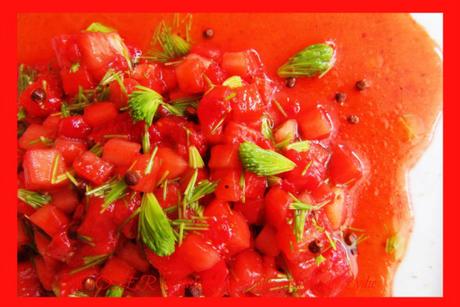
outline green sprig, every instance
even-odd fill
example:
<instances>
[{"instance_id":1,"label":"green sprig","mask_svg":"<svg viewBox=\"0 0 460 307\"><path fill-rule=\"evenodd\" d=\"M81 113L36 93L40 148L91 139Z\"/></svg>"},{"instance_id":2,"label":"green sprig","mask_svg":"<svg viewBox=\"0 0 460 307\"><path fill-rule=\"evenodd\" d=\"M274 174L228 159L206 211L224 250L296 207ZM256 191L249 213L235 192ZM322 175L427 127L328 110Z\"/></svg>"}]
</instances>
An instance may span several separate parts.
<instances>
[{"instance_id":1,"label":"green sprig","mask_svg":"<svg viewBox=\"0 0 460 307\"><path fill-rule=\"evenodd\" d=\"M331 45L324 43L311 45L297 53L278 69L278 75L283 78L294 77L312 77L317 76L321 77L331 69L335 61L335 53L334 49Z\"/></svg>"},{"instance_id":2,"label":"green sprig","mask_svg":"<svg viewBox=\"0 0 460 307\"><path fill-rule=\"evenodd\" d=\"M289 171L295 168L296 164L292 161L280 154L274 151L268 150L263 149L257 145L249 142L245 142L240 145L239 150L239 155L242 163L245 169L256 174L260 176L268 176L275 175Z\"/></svg>"}]
</instances>

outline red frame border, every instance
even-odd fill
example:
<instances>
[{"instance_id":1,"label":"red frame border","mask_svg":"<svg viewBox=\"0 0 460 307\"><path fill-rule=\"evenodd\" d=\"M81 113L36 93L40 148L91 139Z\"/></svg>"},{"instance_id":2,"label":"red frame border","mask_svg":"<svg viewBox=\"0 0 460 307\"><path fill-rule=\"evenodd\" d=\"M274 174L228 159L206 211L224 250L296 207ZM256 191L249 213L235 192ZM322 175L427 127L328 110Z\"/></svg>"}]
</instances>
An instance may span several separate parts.
<instances>
[{"instance_id":1,"label":"red frame border","mask_svg":"<svg viewBox=\"0 0 460 307\"><path fill-rule=\"evenodd\" d=\"M78 300L61 298L57 302L55 298L17 298L16 293L16 253L8 252L16 250L16 230L16 181L10 178L16 178L16 151L8 150L3 152L3 174L0 178L4 191L2 208L5 212L6 218L0 226L2 236L3 250L0 254L2 279L1 284L3 302L7 305L26 305L43 306L58 303L74 306L81 306L89 303L100 306L120 306L133 303L143 305L154 303L170 306L188 305L193 306L212 305L230 306L236 303L245 306L255 305L274 306L285 303L292 305L311 304L309 305L339 304L358 306L380 306L392 302L416 306L425 306L437 304L449 304L460 301L457 295L459 267L456 263L456 251L458 247L458 237L454 225L460 212L455 191L457 178L453 177L459 172L459 166L456 162L459 120L455 120L460 108L454 90L457 85L456 72L460 67L458 33L455 33L455 28L459 29L459 7L455 0L416 0L394 1L334 0L309 2L305 0L286 4L264 1L232 0L226 3L203 1L168 0L163 2L138 0L135 5L126 6L126 2L83 0L76 2L62 2L58 5L51 0L30 1L24 0L19 2L9 3L9 7L3 9L1 21L1 29L4 45L1 52L6 73L1 74L3 89L2 106L5 111L0 114L0 126L4 132L2 139L7 144L16 144L16 78L16 62L17 46L16 41L17 13L28 12L102 12L106 11L117 12L168 11L185 12L211 12L215 11L232 12L288 12L299 11L332 12L444 12L444 240L444 298L348 298L303 300L297 299L246 298L242 299L181 299L139 298L109 299L99 298Z\"/></svg>"}]
</instances>

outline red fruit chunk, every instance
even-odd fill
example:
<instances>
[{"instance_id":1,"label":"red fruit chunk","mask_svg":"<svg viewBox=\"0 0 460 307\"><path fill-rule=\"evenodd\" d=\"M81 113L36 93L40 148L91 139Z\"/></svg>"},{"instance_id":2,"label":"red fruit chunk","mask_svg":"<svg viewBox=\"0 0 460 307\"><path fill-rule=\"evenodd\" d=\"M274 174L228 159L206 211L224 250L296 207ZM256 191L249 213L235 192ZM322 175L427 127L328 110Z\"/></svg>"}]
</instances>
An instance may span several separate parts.
<instances>
[{"instance_id":1,"label":"red fruit chunk","mask_svg":"<svg viewBox=\"0 0 460 307\"><path fill-rule=\"evenodd\" d=\"M157 255L152 251L147 248L145 250L147 259L151 263L153 267L157 269L160 273L163 276L167 279L178 280L184 278L193 272L192 268L183 259L178 253L178 250L170 256L166 256L162 257Z\"/></svg>"},{"instance_id":2,"label":"red fruit chunk","mask_svg":"<svg viewBox=\"0 0 460 307\"><path fill-rule=\"evenodd\" d=\"M138 183L130 187L134 190L141 192L153 192L157 185L157 180L161 179L159 178L160 172L159 174L161 163L160 165L160 160L157 153L153 160L153 166L151 171L149 174L145 174L148 165L151 158L152 154L144 154L137 158L137 159L131 170L133 172L137 174L139 178Z\"/></svg>"},{"instance_id":3,"label":"red fruit chunk","mask_svg":"<svg viewBox=\"0 0 460 307\"><path fill-rule=\"evenodd\" d=\"M268 256L276 257L279 253L280 251L278 247L276 236L276 231L272 226L266 225L259 234L256 239L255 244L256 248L264 254Z\"/></svg>"},{"instance_id":4,"label":"red fruit chunk","mask_svg":"<svg viewBox=\"0 0 460 307\"><path fill-rule=\"evenodd\" d=\"M126 92L121 88L119 83L116 81L110 83L109 88L109 101L113 101L118 109L127 105L128 99L128 95L132 93L135 89L135 87L140 83L134 79L130 78L124 78L123 82L124 88Z\"/></svg>"},{"instance_id":5,"label":"red fruit chunk","mask_svg":"<svg viewBox=\"0 0 460 307\"><path fill-rule=\"evenodd\" d=\"M200 236L193 233L189 233L182 244L178 252L181 259L191 267L194 272L199 272L207 270L211 268L221 260L220 256L214 248Z\"/></svg>"},{"instance_id":6,"label":"red fruit chunk","mask_svg":"<svg viewBox=\"0 0 460 307\"><path fill-rule=\"evenodd\" d=\"M74 169L78 176L82 177L96 185L99 185L103 183L109 178L112 173L113 169L113 164L103 160L90 151L86 151L86 152L76 158L73 164Z\"/></svg>"},{"instance_id":7,"label":"red fruit chunk","mask_svg":"<svg viewBox=\"0 0 460 307\"><path fill-rule=\"evenodd\" d=\"M143 272L147 272L150 266L144 255L143 250L137 245L131 242L127 242L118 250L116 254L118 258L124 261L131 266L137 270Z\"/></svg>"},{"instance_id":8,"label":"red fruit chunk","mask_svg":"<svg viewBox=\"0 0 460 307\"><path fill-rule=\"evenodd\" d=\"M328 137L332 132L334 128L332 122L330 115L321 107L315 107L315 108L303 111L297 117L301 134L304 139L311 139L309 140L318 139L323 139Z\"/></svg>"},{"instance_id":9,"label":"red fruit chunk","mask_svg":"<svg viewBox=\"0 0 460 307\"><path fill-rule=\"evenodd\" d=\"M231 99L233 112L232 119L237 122L250 122L259 120L266 108L264 103L260 95L256 84L252 84L237 88L235 91L235 97Z\"/></svg>"},{"instance_id":10,"label":"red fruit chunk","mask_svg":"<svg viewBox=\"0 0 460 307\"><path fill-rule=\"evenodd\" d=\"M261 224L262 222L263 216L264 200L262 199L246 199L244 203L242 202L238 202L234 204L234 210L240 212L245 218L248 222L250 224Z\"/></svg>"},{"instance_id":11,"label":"red fruit chunk","mask_svg":"<svg viewBox=\"0 0 460 307\"><path fill-rule=\"evenodd\" d=\"M259 130L255 130L243 123L239 123L234 121L230 121L226 126L224 132L224 138L227 143L239 144L245 141L251 142L256 144L263 148L267 149L271 149L273 147L270 142L270 141L265 138Z\"/></svg>"},{"instance_id":12,"label":"red fruit chunk","mask_svg":"<svg viewBox=\"0 0 460 307\"><path fill-rule=\"evenodd\" d=\"M62 118L63 117L59 114L51 114L43 121L42 126L48 130L52 138L55 138L58 130L59 123Z\"/></svg>"},{"instance_id":13,"label":"red fruit chunk","mask_svg":"<svg viewBox=\"0 0 460 307\"><path fill-rule=\"evenodd\" d=\"M103 150L103 154L102 158L107 161L117 166L130 166L139 155L139 152L141 148L140 144L128 141L121 139L111 139L104 144Z\"/></svg>"},{"instance_id":14,"label":"red fruit chunk","mask_svg":"<svg viewBox=\"0 0 460 307\"><path fill-rule=\"evenodd\" d=\"M89 200L88 206L83 220L77 231L79 235L86 238L97 245L96 246L101 248L106 247L110 250L115 247L118 239L117 226L112 219L113 205L108 207L104 212L102 212L104 200L102 198L92 197Z\"/></svg>"},{"instance_id":15,"label":"red fruit chunk","mask_svg":"<svg viewBox=\"0 0 460 307\"><path fill-rule=\"evenodd\" d=\"M52 142L53 133L52 135L51 131L41 125L35 124L30 124L25 131L19 139L18 144L21 149L41 149L48 148L51 144L47 144L47 140ZM41 140L42 137L44 141Z\"/></svg>"},{"instance_id":16,"label":"red fruit chunk","mask_svg":"<svg viewBox=\"0 0 460 307\"><path fill-rule=\"evenodd\" d=\"M222 59L222 68L226 71L228 75L237 75L248 80L250 80L257 74L261 71L262 65L259 56L255 50L250 49L250 50L239 52L227 52L223 54Z\"/></svg>"},{"instance_id":17,"label":"red fruit chunk","mask_svg":"<svg viewBox=\"0 0 460 307\"><path fill-rule=\"evenodd\" d=\"M68 186L54 191L51 191L50 193L53 201L50 203L65 213L69 214L73 212L79 202L78 196L76 191L71 188L73 187Z\"/></svg>"},{"instance_id":18,"label":"red fruit chunk","mask_svg":"<svg viewBox=\"0 0 460 307\"><path fill-rule=\"evenodd\" d=\"M344 145L337 145L333 150L331 159L328 166L329 170L329 174L332 181L337 184L348 184L354 182L362 177L363 171L363 166L357 155L352 151Z\"/></svg>"},{"instance_id":19,"label":"red fruit chunk","mask_svg":"<svg viewBox=\"0 0 460 307\"><path fill-rule=\"evenodd\" d=\"M228 119L228 116L231 111L231 104L227 98L231 93L230 88L217 86L205 95L203 97L199 103L197 113L203 133L209 142L216 143L221 140L226 120Z\"/></svg>"},{"instance_id":20,"label":"red fruit chunk","mask_svg":"<svg viewBox=\"0 0 460 307\"><path fill-rule=\"evenodd\" d=\"M240 296L244 294L246 290L253 286L262 278L263 274L263 264L262 259L258 253L252 250L247 250L237 255L235 258L231 268L232 276L230 283L230 293L236 296Z\"/></svg>"},{"instance_id":21,"label":"red fruit chunk","mask_svg":"<svg viewBox=\"0 0 460 307\"><path fill-rule=\"evenodd\" d=\"M61 69L60 74L63 86L64 92L68 95L75 95L79 92L81 87L84 90L93 88L95 85L90 74L85 66L80 65L78 61L73 64L77 66L72 66L68 68L66 67ZM75 71L72 67L77 67Z\"/></svg>"},{"instance_id":22,"label":"red fruit chunk","mask_svg":"<svg viewBox=\"0 0 460 307\"><path fill-rule=\"evenodd\" d=\"M251 234L247 223L244 217L238 212L233 212L233 214L229 215L228 218L229 223L232 234L230 238L227 242L227 248L230 255L234 255L241 251L242 251L250 247Z\"/></svg>"},{"instance_id":23,"label":"red fruit chunk","mask_svg":"<svg viewBox=\"0 0 460 307\"><path fill-rule=\"evenodd\" d=\"M58 135L61 136L66 136L64 137L83 139L87 137L91 131L91 127L87 124L83 117L79 115L74 115L76 116L71 116L62 118L59 124L58 129Z\"/></svg>"},{"instance_id":24,"label":"red fruit chunk","mask_svg":"<svg viewBox=\"0 0 460 307\"><path fill-rule=\"evenodd\" d=\"M114 256L107 261L102 269L100 274L100 278L112 285L124 286L128 284L131 280L136 272L134 268L124 261L119 258Z\"/></svg>"},{"instance_id":25,"label":"red fruit chunk","mask_svg":"<svg viewBox=\"0 0 460 307\"><path fill-rule=\"evenodd\" d=\"M56 273L55 269L51 266L47 265L42 256L35 256L33 260L34 265L36 272L41 284L45 290L50 291L52 290L52 287Z\"/></svg>"},{"instance_id":26,"label":"red fruit chunk","mask_svg":"<svg viewBox=\"0 0 460 307\"><path fill-rule=\"evenodd\" d=\"M210 269L200 272L199 275L201 282L203 295L207 297L222 297L225 293L228 281L227 280L229 273L228 269L226 265L225 261L220 261Z\"/></svg>"},{"instance_id":27,"label":"red fruit chunk","mask_svg":"<svg viewBox=\"0 0 460 307\"><path fill-rule=\"evenodd\" d=\"M211 177L213 181L219 181L216 189L215 194L218 199L224 201L240 201L242 192L240 183L241 171L237 170L228 169L224 169L218 170L213 171Z\"/></svg>"},{"instance_id":28,"label":"red fruit chunk","mask_svg":"<svg viewBox=\"0 0 460 307\"><path fill-rule=\"evenodd\" d=\"M85 32L80 33L77 38L82 60L81 63L85 65L91 73L95 81L99 82L109 68L112 68L117 71L123 71L129 69L129 64L127 61L129 54L128 50L119 34L114 32L109 33L95 32Z\"/></svg>"},{"instance_id":29,"label":"red fruit chunk","mask_svg":"<svg viewBox=\"0 0 460 307\"><path fill-rule=\"evenodd\" d=\"M81 154L86 151L87 145L85 141L80 139L75 139L64 137L58 137L55 141L55 148L60 152L64 159L67 164L72 164L75 159Z\"/></svg>"},{"instance_id":30,"label":"red fruit chunk","mask_svg":"<svg viewBox=\"0 0 460 307\"><path fill-rule=\"evenodd\" d=\"M292 200L288 193L278 187L272 187L269 191L265 197L265 217L266 223L273 226L277 228L285 222L289 206Z\"/></svg>"},{"instance_id":31,"label":"red fruit chunk","mask_svg":"<svg viewBox=\"0 0 460 307\"><path fill-rule=\"evenodd\" d=\"M211 152L211 157L207 167L212 168L237 168L241 166L239 159L239 150L238 152L239 147L238 145L228 144L223 145L216 145L212 147Z\"/></svg>"},{"instance_id":32,"label":"red fruit chunk","mask_svg":"<svg viewBox=\"0 0 460 307\"><path fill-rule=\"evenodd\" d=\"M118 114L118 110L114 104L110 102L96 102L98 103L93 103L88 106L84 109L83 119L89 126L93 127L97 127L103 125L112 121L116 119Z\"/></svg>"},{"instance_id":33,"label":"red fruit chunk","mask_svg":"<svg viewBox=\"0 0 460 307\"><path fill-rule=\"evenodd\" d=\"M43 230L50 236L54 236L63 230L68 226L69 222L68 218L64 213L54 206L50 205L45 205L39 209L29 217L30 221Z\"/></svg>"},{"instance_id":34,"label":"red fruit chunk","mask_svg":"<svg viewBox=\"0 0 460 307\"><path fill-rule=\"evenodd\" d=\"M60 261L65 262L72 256L74 247L68 236L66 230L53 236L51 241L46 250L46 254L52 258Z\"/></svg>"},{"instance_id":35,"label":"red fruit chunk","mask_svg":"<svg viewBox=\"0 0 460 307\"><path fill-rule=\"evenodd\" d=\"M248 171L245 171L244 176L244 188L245 198L248 199L258 199L263 197L267 186L266 178L264 177L255 175L255 174Z\"/></svg>"},{"instance_id":36,"label":"red fruit chunk","mask_svg":"<svg viewBox=\"0 0 460 307\"><path fill-rule=\"evenodd\" d=\"M179 85L180 90L184 92L194 94L204 92L206 84L204 77L206 71L211 62L205 59L200 56L192 54L184 59L176 68L177 81Z\"/></svg>"},{"instance_id":37,"label":"red fruit chunk","mask_svg":"<svg viewBox=\"0 0 460 307\"><path fill-rule=\"evenodd\" d=\"M171 149L166 147L162 147L158 149L157 156L159 160L161 165L159 173L163 176L166 176L166 178L171 179L176 178L180 176L185 172L188 167L188 163L184 159Z\"/></svg>"},{"instance_id":38,"label":"red fruit chunk","mask_svg":"<svg viewBox=\"0 0 460 307\"><path fill-rule=\"evenodd\" d=\"M165 92L166 88L166 85L163 79L163 70L159 64L147 64L141 63L135 67L132 74L132 78L139 82L143 86L150 88L161 94Z\"/></svg>"},{"instance_id":39,"label":"red fruit chunk","mask_svg":"<svg viewBox=\"0 0 460 307\"><path fill-rule=\"evenodd\" d=\"M56 178L57 178L65 173L66 169L64 160L58 151L54 149L33 149L26 152L23 159L24 179L25 187L32 190L47 189L64 185L66 184L67 180L64 180L58 183L52 183L53 166L57 158Z\"/></svg>"}]
</instances>

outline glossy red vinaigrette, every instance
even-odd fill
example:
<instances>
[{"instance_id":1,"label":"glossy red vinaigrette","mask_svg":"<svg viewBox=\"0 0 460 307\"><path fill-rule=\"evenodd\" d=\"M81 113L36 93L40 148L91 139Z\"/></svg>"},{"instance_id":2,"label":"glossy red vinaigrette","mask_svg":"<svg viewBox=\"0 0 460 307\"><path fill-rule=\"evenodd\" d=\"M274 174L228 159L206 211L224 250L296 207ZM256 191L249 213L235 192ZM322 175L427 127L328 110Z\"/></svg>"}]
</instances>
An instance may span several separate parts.
<instances>
[{"instance_id":1,"label":"glossy red vinaigrette","mask_svg":"<svg viewBox=\"0 0 460 307\"><path fill-rule=\"evenodd\" d=\"M19 94L18 103L25 113L18 142L18 284L18 296L363 296L390 296L394 271L402 258L412 226L411 214L404 177L429 142L430 134L442 104L442 64L429 37L407 14L193 14L192 43L188 55L161 64L144 57L155 28L161 20L172 21L172 14L21 14L18 18L18 62L37 69L39 75ZM335 64L323 77L296 78L287 82L277 76L277 69L297 52L310 45L325 42L334 47ZM135 96L146 92L162 99L152 123L140 121ZM95 20L118 30L110 33L83 31ZM213 186L197 201L189 201L190 187ZM98 192L109 183L123 190L114 201L107 201L107 191ZM180 112L175 109L186 99L193 102ZM105 82L108 70L121 73ZM262 171L253 165L267 161ZM285 165L286 170L267 172ZM229 77L238 81L230 86Z\"/></svg>"}]
</instances>

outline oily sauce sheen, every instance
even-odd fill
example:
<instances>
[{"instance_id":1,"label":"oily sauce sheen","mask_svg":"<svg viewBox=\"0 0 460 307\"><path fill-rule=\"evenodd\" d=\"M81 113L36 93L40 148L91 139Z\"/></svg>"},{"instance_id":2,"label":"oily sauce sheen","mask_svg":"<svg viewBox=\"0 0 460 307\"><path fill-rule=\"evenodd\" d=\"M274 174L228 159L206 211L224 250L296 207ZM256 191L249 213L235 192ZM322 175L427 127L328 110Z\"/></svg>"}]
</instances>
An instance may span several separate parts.
<instances>
[{"instance_id":1,"label":"oily sauce sheen","mask_svg":"<svg viewBox=\"0 0 460 307\"><path fill-rule=\"evenodd\" d=\"M320 79L297 79L295 87L289 90L291 95L308 104L320 103L331 107L339 118L339 138L353 147L364 157L368 174L356 201L354 227L365 231L370 238L360 244L358 262L359 273L357 279L340 295L347 296L374 296L391 295L392 281L395 270L403 254L412 226L412 217L406 188L405 175L418 159L429 141L432 130L442 106L442 63L433 43L421 27L416 24L408 14L328 14L322 13L300 14L193 14L192 39L196 42L209 40L225 50L236 51L253 48L258 51L271 77L276 78L276 69L297 51L311 44L328 41L335 45L337 57L335 67ZM116 28L127 43L146 49L156 25L162 18L172 18L169 14L20 14L18 18L18 63L45 63L54 56L50 45L51 37L64 33L76 33L96 20ZM398 238L397 251L392 253L386 252L386 241L393 236ZM355 83L364 79L369 82L369 87L361 91L356 90ZM342 106L335 101L336 92L345 93L347 97ZM203 38L203 31L212 28L213 38ZM353 125L347 120L351 115L359 117L359 121Z\"/></svg>"}]
</instances>

